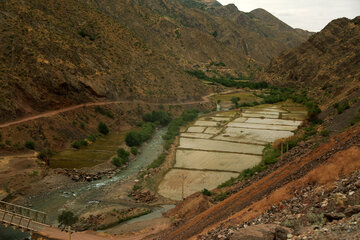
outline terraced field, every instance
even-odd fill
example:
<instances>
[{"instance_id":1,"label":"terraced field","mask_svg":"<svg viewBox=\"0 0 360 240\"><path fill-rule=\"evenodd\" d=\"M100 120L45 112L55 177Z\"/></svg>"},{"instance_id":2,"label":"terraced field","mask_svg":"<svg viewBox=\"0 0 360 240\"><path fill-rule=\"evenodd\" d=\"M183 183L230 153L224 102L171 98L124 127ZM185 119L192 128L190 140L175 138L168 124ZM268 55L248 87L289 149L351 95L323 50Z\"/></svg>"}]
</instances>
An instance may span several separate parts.
<instances>
[{"instance_id":1,"label":"terraced field","mask_svg":"<svg viewBox=\"0 0 360 240\"><path fill-rule=\"evenodd\" d=\"M174 166L165 176L158 189L159 194L171 199L180 200L182 193L182 185L184 181L184 195L185 197L205 188L212 189L232 177L237 177L241 171L254 166L261 162L263 155L263 151L266 145L273 142L278 139L290 137L306 117L307 113L304 107L290 103L283 103L275 105L261 105L254 107L237 110L216 113L212 115L203 117L199 119L184 132L180 136L180 142L176 152L176 162Z\"/></svg>"}]
</instances>

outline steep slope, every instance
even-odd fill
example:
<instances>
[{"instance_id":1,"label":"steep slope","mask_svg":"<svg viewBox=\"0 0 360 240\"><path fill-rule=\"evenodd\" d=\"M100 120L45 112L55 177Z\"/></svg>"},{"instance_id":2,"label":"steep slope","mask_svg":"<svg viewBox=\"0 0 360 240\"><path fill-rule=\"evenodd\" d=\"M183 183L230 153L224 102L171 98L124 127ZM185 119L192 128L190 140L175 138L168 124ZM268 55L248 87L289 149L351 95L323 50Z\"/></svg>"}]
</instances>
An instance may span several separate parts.
<instances>
[{"instance_id":1,"label":"steep slope","mask_svg":"<svg viewBox=\"0 0 360 240\"><path fill-rule=\"evenodd\" d=\"M82 0L78 1L66 0L62 2L38 0L24 1L7 0L0 3L0 9L2 36L0 46L0 51L3 57L0 62L1 87L0 92L0 122L39 112L85 102L102 100L139 99L156 102L175 101L183 101L197 99L209 92L209 88L184 71L197 64L204 65L210 62L221 62L226 64L226 70L232 75L248 75L252 65L264 66L276 54L305 40L305 37L290 27L269 35L269 26L263 26L268 19L263 20L241 12L233 5L224 6L213 0L200 1L188 0L169 1L165 0L144 1L140 0ZM285 40L288 34L290 40Z\"/></svg>"},{"instance_id":2,"label":"steep slope","mask_svg":"<svg viewBox=\"0 0 360 240\"><path fill-rule=\"evenodd\" d=\"M312 36L308 41L293 49L285 51L271 61L271 62L260 79L282 86L297 87L307 91L314 97L320 100L324 103L328 102L331 104L347 98L351 98L355 95L360 93L360 54L360 17L356 17L355 19L351 20L344 18L335 20L330 23L320 32Z\"/></svg>"}]
</instances>

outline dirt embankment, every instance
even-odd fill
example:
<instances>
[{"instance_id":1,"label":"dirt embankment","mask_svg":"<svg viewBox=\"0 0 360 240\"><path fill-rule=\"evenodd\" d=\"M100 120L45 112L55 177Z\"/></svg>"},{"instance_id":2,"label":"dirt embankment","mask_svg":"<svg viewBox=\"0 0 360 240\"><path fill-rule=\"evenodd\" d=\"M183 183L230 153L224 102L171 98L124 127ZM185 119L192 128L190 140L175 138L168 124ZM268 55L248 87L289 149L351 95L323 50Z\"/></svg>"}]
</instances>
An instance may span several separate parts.
<instances>
[{"instance_id":1,"label":"dirt embankment","mask_svg":"<svg viewBox=\"0 0 360 240\"><path fill-rule=\"evenodd\" d=\"M326 143L317 148L311 152L292 161L265 177L253 183L227 199L187 221L178 227L174 227L164 232L157 236L158 239L185 239L189 238L214 227L227 219L233 219L237 222L242 222L247 221L259 215L264 211L284 200L292 197L296 189L311 184L319 183L324 184L332 181L342 174L348 174L360 167L359 149L360 139L360 126L355 126L340 134L332 138Z\"/></svg>"}]
</instances>

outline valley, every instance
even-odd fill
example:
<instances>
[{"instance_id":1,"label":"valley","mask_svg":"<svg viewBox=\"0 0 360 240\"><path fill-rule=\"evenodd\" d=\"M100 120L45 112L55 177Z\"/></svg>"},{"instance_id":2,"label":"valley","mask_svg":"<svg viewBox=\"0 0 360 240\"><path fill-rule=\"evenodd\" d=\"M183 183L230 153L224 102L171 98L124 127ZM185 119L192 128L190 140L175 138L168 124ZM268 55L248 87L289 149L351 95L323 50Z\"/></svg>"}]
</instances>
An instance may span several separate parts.
<instances>
[{"instance_id":1,"label":"valley","mask_svg":"<svg viewBox=\"0 0 360 240\"><path fill-rule=\"evenodd\" d=\"M360 239L360 16L334 19L316 33L290 26L275 16L303 24L320 26L320 19L304 19L313 11L317 17L334 16L359 9L359 5L353 2L339 5L335 12L319 1L275 4L266 10L255 1L238 1L225 5L215 0L31 0L25 1L5 0L0 3L0 240L119 240L294 240L317 239L321 240Z\"/></svg>"}]
</instances>

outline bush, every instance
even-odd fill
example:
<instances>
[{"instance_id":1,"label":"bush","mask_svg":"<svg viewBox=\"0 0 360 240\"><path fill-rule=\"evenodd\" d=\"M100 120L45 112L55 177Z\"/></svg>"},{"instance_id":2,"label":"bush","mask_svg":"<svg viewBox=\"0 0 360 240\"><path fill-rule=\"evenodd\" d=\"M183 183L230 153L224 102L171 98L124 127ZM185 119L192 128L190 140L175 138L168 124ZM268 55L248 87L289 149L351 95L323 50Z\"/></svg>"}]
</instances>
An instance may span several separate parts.
<instances>
[{"instance_id":1,"label":"bush","mask_svg":"<svg viewBox=\"0 0 360 240\"><path fill-rule=\"evenodd\" d=\"M150 113L148 113L143 116L143 120L146 122L154 122L152 123L159 122L162 126L166 126L172 120L171 115L170 113L163 111L153 111Z\"/></svg>"},{"instance_id":2,"label":"bush","mask_svg":"<svg viewBox=\"0 0 360 240\"><path fill-rule=\"evenodd\" d=\"M26 141L24 146L29 149L33 149L31 150L35 149L35 143L32 141Z\"/></svg>"},{"instance_id":3,"label":"bush","mask_svg":"<svg viewBox=\"0 0 360 240\"><path fill-rule=\"evenodd\" d=\"M59 227L62 226L71 226L75 224L78 220L78 219L72 212L68 211L63 211L58 217Z\"/></svg>"},{"instance_id":4,"label":"bush","mask_svg":"<svg viewBox=\"0 0 360 240\"><path fill-rule=\"evenodd\" d=\"M141 142L144 142L150 139L154 131L154 125L151 123L144 123L141 128L140 134L141 136Z\"/></svg>"},{"instance_id":5,"label":"bush","mask_svg":"<svg viewBox=\"0 0 360 240\"><path fill-rule=\"evenodd\" d=\"M85 140L81 140L79 141L75 141L72 143L72 147L78 149L83 146L87 146L88 144L89 143Z\"/></svg>"},{"instance_id":6,"label":"bush","mask_svg":"<svg viewBox=\"0 0 360 240\"><path fill-rule=\"evenodd\" d=\"M95 112L99 113L113 119L114 117L113 113L109 110L107 110L100 106L96 106L95 108Z\"/></svg>"},{"instance_id":7,"label":"bush","mask_svg":"<svg viewBox=\"0 0 360 240\"><path fill-rule=\"evenodd\" d=\"M269 146L265 149L264 154L264 163L267 165L276 163L278 160L279 155L280 157L280 151L277 149L273 148Z\"/></svg>"},{"instance_id":8,"label":"bush","mask_svg":"<svg viewBox=\"0 0 360 240\"><path fill-rule=\"evenodd\" d=\"M117 151L118 157L122 158L123 159L128 160L129 158L130 153L123 148L119 148Z\"/></svg>"},{"instance_id":9,"label":"bush","mask_svg":"<svg viewBox=\"0 0 360 240\"><path fill-rule=\"evenodd\" d=\"M207 190L209 189L204 188L202 191L202 194L207 196L211 196L212 195L211 191Z\"/></svg>"},{"instance_id":10,"label":"bush","mask_svg":"<svg viewBox=\"0 0 360 240\"><path fill-rule=\"evenodd\" d=\"M130 151L133 155L137 155L138 154L138 150L137 147L133 146L133 148L132 146Z\"/></svg>"},{"instance_id":11,"label":"bush","mask_svg":"<svg viewBox=\"0 0 360 240\"><path fill-rule=\"evenodd\" d=\"M111 163L117 167L120 167L124 165L128 162L128 159L125 159L121 157L114 157L111 162L113 162Z\"/></svg>"},{"instance_id":12,"label":"bush","mask_svg":"<svg viewBox=\"0 0 360 240\"><path fill-rule=\"evenodd\" d=\"M98 126L98 130L101 134L106 135L109 133L109 129L107 125L105 123L101 122L100 122Z\"/></svg>"},{"instance_id":13,"label":"bush","mask_svg":"<svg viewBox=\"0 0 360 240\"><path fill-rule=\"evenodd\" d=\"M141 134L139 132L135 131L131 131L126 134L125 141L127 145L131 147L134 146L140 146L142 142Z\"/></svg>"},{"instance_id":14,"label":"bush","mask_svg":"<svg viewBox=\"0 0 360 240\"><path fill-rule=\"evenodd\" d=\"M166 158L166 155L165 154L161 154L149 165L148 165L147 169L156 168L160 167L162 165Z\"/></svg>"}]
</instances>

